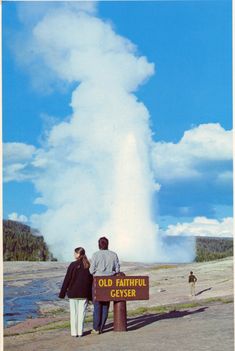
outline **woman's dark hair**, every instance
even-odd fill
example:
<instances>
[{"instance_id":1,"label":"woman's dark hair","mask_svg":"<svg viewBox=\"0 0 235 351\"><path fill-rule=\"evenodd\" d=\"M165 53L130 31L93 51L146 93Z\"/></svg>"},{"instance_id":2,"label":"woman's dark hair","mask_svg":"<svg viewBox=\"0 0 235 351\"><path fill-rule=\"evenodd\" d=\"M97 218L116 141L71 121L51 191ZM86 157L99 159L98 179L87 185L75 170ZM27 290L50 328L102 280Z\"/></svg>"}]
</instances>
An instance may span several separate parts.
<instances>
[{"instance_id":1,"label":"woman's dark hair","mask_svg":"<svg viewBox=\"0 0 235 351\"><path fill-rule=\"evenodd\" d=\"M74 252L75 251L78 255L79 253L79 257L78 260L81 261L82 261L84 268L88 268L90 267L90 263L85 253L85 252L84 248L81 247L75 248Z\"/></svg>"},{"instance_id":2,"label":"woman's dark hair","mask_svg":"<svg viewBox=\"0 0 235 351\"><path fill-rule=\"evenodd\" d=\"M102 250L107 250L108 248L109 241L108 240L106 237L101 237L98 241L99 249Z\"/></svg>"}]
</instances>

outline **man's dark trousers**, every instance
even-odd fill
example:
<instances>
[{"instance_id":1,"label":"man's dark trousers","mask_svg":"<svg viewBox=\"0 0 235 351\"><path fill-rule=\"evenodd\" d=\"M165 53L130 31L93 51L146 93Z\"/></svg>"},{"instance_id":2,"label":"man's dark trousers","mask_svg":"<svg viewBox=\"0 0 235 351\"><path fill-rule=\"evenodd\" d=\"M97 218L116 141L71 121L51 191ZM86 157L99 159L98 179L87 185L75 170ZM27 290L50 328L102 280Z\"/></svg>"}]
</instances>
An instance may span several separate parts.
<instances>
[{"instance_id":1,"label":"man's dark trousers","mask_svg":"<svg viewBox=\"0 0 235 351\"><path fill-rule=\"evenodd\" d=\"M94 303L93 323L93 329L102 332L103 329L105 325L108 315L108 313L110 304L109 300L108 302L100 302L97 301L95 302Z\"/></svg>"}]
</instances>

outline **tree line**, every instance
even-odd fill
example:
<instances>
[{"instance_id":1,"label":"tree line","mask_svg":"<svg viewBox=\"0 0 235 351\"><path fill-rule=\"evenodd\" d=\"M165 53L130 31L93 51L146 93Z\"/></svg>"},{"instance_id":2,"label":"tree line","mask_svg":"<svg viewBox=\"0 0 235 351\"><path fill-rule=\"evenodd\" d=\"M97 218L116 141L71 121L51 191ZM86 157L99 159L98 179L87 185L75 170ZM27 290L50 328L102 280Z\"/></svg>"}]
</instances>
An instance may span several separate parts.
<instances>
[{"instance_id":1,"label":"tree line","mask_svg":"<svg viewBox=\"0 0 235 351\"><path fill-rule=\"evenodd\" d=\"M44 240L43 236L35 229L29 228L31 227L13 220L3 220L3 257L4 261L52 261L56 260L53 256ZM222 238L200 237L196 237L196 256L195 261L198 262L214 260L224 258L229 256L233 256L233 238Z\"/></svg>"},{"instance_id":2,"label":"tree line","mask_svg":"<svg viewBox=\"0 0 235 351\"><path fill-rule=\"evenodd\" d=\"M198 262L215 260L220 259L231 256L233 256L233 239L231 238L221 238L201 237L197 237L196 240L196 256L195 261Z\"/></svg>"},{"instance_id":3,"label":"tree line","mask_svg":"<svg viewBox=\"0 0 235 351\"><path fill-rule=\"evenodd\" d=\"M45 242L43 237L37 230L33 230L28 226L19 222L10 220L3 220L3 257L4 261L46 261L55 260L46 243Z\"/></svg>"}]
</instances>

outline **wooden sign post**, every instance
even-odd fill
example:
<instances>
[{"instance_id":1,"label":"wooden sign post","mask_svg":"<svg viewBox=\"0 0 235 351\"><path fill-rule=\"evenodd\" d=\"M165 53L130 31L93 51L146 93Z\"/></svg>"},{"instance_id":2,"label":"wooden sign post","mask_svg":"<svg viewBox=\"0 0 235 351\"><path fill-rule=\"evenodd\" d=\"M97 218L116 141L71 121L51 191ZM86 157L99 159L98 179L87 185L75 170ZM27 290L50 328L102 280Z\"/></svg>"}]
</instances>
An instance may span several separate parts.
<instances>
[{"instance_id":1,"label":"wooden sign post","mask_svg":"<svg viewBox=\"0 0 235 351\"><path fill-rule=\"evenodd\" d=\"M127 331L127 325L126 301L143 300L149 300L149 276L133 276L118 275L114 276L104 276L94 277L93 290L94 301L114 301L114 331Z\"/></svg>"}]
</instances>

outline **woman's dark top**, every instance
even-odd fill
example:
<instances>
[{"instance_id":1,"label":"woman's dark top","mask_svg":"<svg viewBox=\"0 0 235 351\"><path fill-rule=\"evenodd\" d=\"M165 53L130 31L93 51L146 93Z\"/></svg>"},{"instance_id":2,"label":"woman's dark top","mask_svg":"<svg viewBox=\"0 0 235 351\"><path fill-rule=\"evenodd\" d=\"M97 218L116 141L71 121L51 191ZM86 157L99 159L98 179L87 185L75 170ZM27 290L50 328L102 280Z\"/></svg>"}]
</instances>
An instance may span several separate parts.
<instances>
[{"instance_id":1,"label":"woman's dark top","mask_svg":"<svg viewBox=\"0 0 235 351\"><path fill-rule=\"evenodd\" d=\"M78 260L76 260L69 265L59 296L60 298L64 298L67 293L68 298L86 298L90 300L92 300L92 280L93 278L89 271L89 268L84 268L83 262Z\"/></svg>"}]
</instances>

